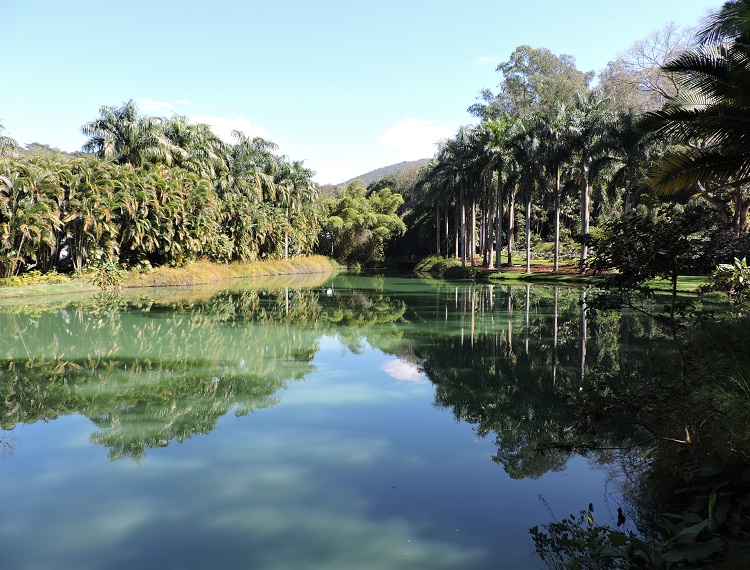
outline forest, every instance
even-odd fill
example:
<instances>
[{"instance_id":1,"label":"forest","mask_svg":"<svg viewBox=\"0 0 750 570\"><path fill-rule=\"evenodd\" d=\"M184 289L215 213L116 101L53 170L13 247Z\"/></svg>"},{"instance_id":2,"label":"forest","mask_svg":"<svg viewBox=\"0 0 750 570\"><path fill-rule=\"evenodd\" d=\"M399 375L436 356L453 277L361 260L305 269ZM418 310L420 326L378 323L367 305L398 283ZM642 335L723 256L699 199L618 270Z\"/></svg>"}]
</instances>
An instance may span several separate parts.
<instances>
[{"instance_id":1,"label":"forest","mask_svg":"<svg viewBox=\"0 0 750 570\"><path fill-rule=\"evenodd\" d=\"M369 184L355 181L339 188L318 186L305 162L278 155L273 142L234 131L234 144L223 143L206 124L192 124L186 116L152 117L140 115L135 101L100 108L99 117L80 127L88 139L81 152L68 154L35 142L23 149L0 129L0 273L5 278L31 271L79 272L104 260L135 270L202 259L222 263L323 253L350 265L381 265L388 260L436 255L499 270L515 262L549 259L554 272L574 261L583 273L594 241L612 233L608 226L623 216L657 219L663 202L678 216L700 207L705 213L704 240L711 245L691 270L709 274L717 264L744 258L748 248L748 154L744 129L749 31L742 16L746 2L731 2L698 32L669 25L637 43L598 75L577 70L573 56L554 54L546 49L520 45L498 69L499 91L485 90L469 110L479 123L461 127L423 168L413 167Z\"/></svg>"}]
</instances>

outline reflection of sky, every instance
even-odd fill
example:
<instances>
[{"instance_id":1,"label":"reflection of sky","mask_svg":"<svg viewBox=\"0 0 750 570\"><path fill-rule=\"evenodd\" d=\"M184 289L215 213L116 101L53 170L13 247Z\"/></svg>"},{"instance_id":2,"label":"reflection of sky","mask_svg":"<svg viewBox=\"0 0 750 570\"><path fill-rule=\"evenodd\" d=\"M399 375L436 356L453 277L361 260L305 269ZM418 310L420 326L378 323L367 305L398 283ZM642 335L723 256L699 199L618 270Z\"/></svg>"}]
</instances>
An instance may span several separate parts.
<instances>
[{"instance_id":1,"label":"reflection of sky","mask_svg":"<svg viewBox=\"0 0 750 570\"><path fill-rule=\"evenodd\" d=\"M238 418L230 414L221 418L214 432L160 449L149 449L142 465L126 460L108 462L104 448L86 442L95 426L79 415L15 429L16 453L2 462L0 542L3 546L3 566L9 568L338 568L509 568L539 566L527 528L552 519L537 498L542 493L559 518L602 500L603 474L589 472L585 460L574 460L566 471L532 480L512 481L489 459L494 451L491 438L478 440L469 425L457 423L449 412L433 407L434 389L430 383L396 382L389 379L410 370L401 362L368 347L358 356L344 349L335 339L323 338L313 363L317 371L278 394L281 404Z\"/></svg>"}]
</instances>

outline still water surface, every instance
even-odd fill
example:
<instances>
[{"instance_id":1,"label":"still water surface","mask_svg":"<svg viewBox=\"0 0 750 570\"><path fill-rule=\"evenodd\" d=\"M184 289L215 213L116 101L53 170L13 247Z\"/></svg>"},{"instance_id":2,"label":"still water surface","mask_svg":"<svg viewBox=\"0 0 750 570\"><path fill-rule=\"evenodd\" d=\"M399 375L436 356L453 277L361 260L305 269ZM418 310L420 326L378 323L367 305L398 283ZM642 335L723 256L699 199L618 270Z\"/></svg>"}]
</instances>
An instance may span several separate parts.
<instances>
[{"instance_id":1,"label":"still water surface","mask_svg":"<svg viewBox=\"0 0 750 570\"><path fill-rule=\"evenodd\" d=\"M648 334L621 319L596 321L580 308L581 289L450 284L416 279L339 275L305 282L246 283L235 281L215 288L129 292L116 299L0 307L1 504L0 533L3 567L16 569L57 568L327 568L540 568L527 528L594 506L600 524L610 523L620 497L601 458L536 452L537 445L575 421L559 394L585 387L589 368L602 366L616 373L642 358Z\"/></svg>"}]
</instances>

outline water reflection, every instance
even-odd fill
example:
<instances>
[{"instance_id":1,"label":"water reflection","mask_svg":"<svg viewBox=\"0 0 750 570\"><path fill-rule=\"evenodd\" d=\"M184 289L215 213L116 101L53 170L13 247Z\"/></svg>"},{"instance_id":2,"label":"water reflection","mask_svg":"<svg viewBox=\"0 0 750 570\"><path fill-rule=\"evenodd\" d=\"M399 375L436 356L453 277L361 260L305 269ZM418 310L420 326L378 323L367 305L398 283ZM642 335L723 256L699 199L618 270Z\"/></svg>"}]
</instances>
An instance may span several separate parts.
<instances>
[{"instance_id":1,"label":"water reflection","mask_svg":"<svg viewBox=\"0 0 750 570\"><path fill-rule=\"evenodd\" d=\"M451 410L455 419L475 425L478 435L494 439L497 450L492 458L513 478L537 477L564 467L570 454L559 450L539 453L545 444L567 442L578 420L566 400L570 395L599 388L596 370L607 370L608 389L624 388L628 378L648 367L661 342L641 316L587 313L584 291L574 289L443 284L410 280L341 276L313 288L236 288L193 297L173 295L156 299L143 296L22 311L6 307L0 315L0 326L5 333L0 340L0 416L3 430L76 413L89 418L97 428L90 440L108 448L111 459L129 457L141 461L147 450L213 431L221 417L231 412L238 416L277 404L288 381L305 379L315 369L312 363L323 336L334 336L355 355L368 345L399 358L387 373L395 378L413 380L427 378L436 386L435 405ZM621 427L606 436L624 439L634 436Z\"/></svg>"}]
</instances>

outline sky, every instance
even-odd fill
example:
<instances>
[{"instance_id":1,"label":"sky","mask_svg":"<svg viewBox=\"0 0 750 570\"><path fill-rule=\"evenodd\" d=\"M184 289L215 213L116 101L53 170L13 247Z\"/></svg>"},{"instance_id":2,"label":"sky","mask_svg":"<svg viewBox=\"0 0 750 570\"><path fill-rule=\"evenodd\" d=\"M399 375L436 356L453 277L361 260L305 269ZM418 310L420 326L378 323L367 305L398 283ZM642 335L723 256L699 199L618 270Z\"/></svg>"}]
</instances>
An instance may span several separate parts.
<instances>
[{"instance_id":1,"label":"sky","mask_svg":"<svg viewBox=\"0 0 750 570\"><path fill-rule=\"evenodd\" d=\"M0 125L22 145L38 142L67 151L80 150L86 140L80 126L97 118L100 106L119 106L133 98L143 115L159 116L184 115L192 121L210 124L216 134L230 142L232 129L271 140L292 160L304 160L319 183L338 183L381 166L433 156L438 142L454 135L459 126L478 122L467 111L484 87L496 91L501 78L495 68L521 44L574 56L578 69L598 72L634 43L670 23L691 27L722 4L722 0L522 0L373 0L0 0Z\"/></svg>"}]
</instances>

